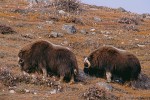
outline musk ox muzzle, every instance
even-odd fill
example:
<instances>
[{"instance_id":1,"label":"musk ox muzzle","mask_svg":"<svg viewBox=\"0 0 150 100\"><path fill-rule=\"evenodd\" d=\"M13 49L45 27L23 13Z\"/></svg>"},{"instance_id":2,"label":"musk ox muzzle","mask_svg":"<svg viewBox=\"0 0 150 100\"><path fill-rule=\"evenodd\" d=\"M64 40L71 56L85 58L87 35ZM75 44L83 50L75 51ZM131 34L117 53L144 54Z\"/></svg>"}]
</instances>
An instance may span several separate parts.
<instances>
[{"instance_id":1,"label":"musk ox muzzle","mask_svg":"<svg viewBox=\"0 0 150 100\"><path fill-rule=\"evenodd\" d=\"M91 64L88 59L87 56L84 60L84 68L88 68L92 65Z\"/></svg>"}]
</instances>

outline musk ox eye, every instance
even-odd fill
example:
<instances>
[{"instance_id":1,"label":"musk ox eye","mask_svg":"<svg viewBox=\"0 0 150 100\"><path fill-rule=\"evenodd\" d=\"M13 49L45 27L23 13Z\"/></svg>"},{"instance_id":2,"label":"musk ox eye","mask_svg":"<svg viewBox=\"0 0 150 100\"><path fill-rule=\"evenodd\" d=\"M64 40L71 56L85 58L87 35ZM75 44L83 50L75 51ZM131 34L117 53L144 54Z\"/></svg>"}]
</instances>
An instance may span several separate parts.
<instances>
[{"instance_id":1,"label":"musk ox eye","mask_svg":"<svg viewBox=\"0 0 150 100\"><path fill-rule=\"evenodd\" d=\"M23 59L19 59L19 64L23 64L24 62L24 60Z\"/></svg>"}]
</instances>

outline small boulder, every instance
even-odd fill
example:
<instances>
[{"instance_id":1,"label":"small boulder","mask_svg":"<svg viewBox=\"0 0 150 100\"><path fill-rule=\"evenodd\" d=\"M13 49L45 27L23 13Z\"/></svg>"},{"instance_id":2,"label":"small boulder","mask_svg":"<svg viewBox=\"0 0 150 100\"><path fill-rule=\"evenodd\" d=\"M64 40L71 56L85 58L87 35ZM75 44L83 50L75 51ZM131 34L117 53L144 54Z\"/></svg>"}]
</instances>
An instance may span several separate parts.
<instances>
[{"instance_id":1,"label":"small boulder","mask_svg":"<svg viewBox=\"0 0 150 100\"><path fill-rule=\"evenodd\" d=\"M120 7L117 9L122 12L127 12L124 8Z\"/></svg>"},{"instance_id":2,"label":"small boulder","mask_svg":"<svg viewBox=\"0 0 150 100\"><path fill-rule=\"evenodd\" d=\"M63 25L62 28L64 30L69 34L73 34L76 33L77 30L76 29L74 26L75 25Z\"/></svg>"},{"instance_id":3,"label":"small boulder","mask_svg":"<svg viewBox=\"0 0 150 100\"><path fill-rule=\"evenodd\" d=\"M14 94L16 92L14 90L10 90L9 93Z\"/></svg>"},{"instance_id":4,"label":"small boulder","mask_svg":"<svg viewBox=\"0 0 150 100\"><path fill-rule=\"evenodd\" d=\"M103 88L108 91L112 91L113 89L113 88L110 84L103 82L98 82L97 85L102 88Z\"/></svg>"},{"instance_id":5,"label":"small boulder","mask_svg":"<svg viewBox=\"0 0 150 100\"><path fill-rule=\"evenodd\" d=\"M11 34L16 33L11 27L4 25L0 25L0 33L3 34Z\"/></svg>"},{"instance_id":6,"label":"small boulder","mask_svg":"<svg viewBox=\"0 0 150 100\"><path fill-rule=\"evenodd\" d=\"M49 36L50 37L55 38L59 37L63 37L63 34L61 33L54 32L52 31Z\"/></svg>"},{"instance_id":7,"label":"small boulder","mask_svg":"<svg viewBox=\"0 0 150 100\"><path fill-rule=\"evenodd\" d=\"M94 17L94 21L97 22L101 22L103 20L98 17Z\"/></svg>"}]
</instances>

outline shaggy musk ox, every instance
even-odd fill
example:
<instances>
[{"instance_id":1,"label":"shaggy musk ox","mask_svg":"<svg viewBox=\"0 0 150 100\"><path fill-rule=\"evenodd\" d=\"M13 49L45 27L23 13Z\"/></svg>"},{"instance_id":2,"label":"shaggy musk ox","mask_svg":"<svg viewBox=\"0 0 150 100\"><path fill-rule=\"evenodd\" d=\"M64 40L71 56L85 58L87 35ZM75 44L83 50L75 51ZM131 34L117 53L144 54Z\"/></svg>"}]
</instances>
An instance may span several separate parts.
<instances>
[{"instance_id":1,"label":"shaggy musk ox","mask_svg":"<svg viewBox=\"0 0 150 100\"><path fill-rule=\"evenodd\" d=\"M124 83L126 81L132 81L137 80L139 73L140 75L141 69L140 63L137 57L130 53L124 50L121 50L111 46L104 46L92 52L89 56L85 58L84 63L84 72L92 76L93 75L99 77L106 77L108 82L111 82L111 80L120 80L121 83Z\"/></svg>"},{"instance_id":2,"label":"shaggy musk ox","mask_svg":"<svg viewBox=\"0 0 150 100\"><path fill-rule=\"evenodd\" d=\"M43 73L43 74L46 78L49 72L56 76L60 77L61 80L65 80L67 82L71 81L71 79L77 80L76 79L76 78L78 74L78 67L76 58L73 52L69 50L69 48L64 47L57 45L55 45L49 42L41 40L34 42L25 46L20 50L18 55L19 57L19 61L18 61L22 71L29 73L39 72Z\"/></svg>"}]
</instances>

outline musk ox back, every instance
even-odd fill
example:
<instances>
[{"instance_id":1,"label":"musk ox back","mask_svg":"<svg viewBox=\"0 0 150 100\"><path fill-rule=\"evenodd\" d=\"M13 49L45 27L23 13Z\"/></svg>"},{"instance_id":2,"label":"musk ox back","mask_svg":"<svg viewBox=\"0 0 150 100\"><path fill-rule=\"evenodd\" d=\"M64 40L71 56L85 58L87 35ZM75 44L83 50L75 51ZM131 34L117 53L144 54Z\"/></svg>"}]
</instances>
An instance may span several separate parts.
<instances>
[{"instance_id":1,"label":"musk ox back","mask_svg":"<svg viewBox=\"0 0 150 100\"><path fill-rule=\"evenodd\" d=\"M76 58L73 52L70 50L68 48L57 45L55 45L51 43L46 41L41 40L32 43L25 46L20 50L18 55L19 59L19 65L21 66L21 70L26 72L28 73L32 73L37 72L44 73L42 74L46 77L48 73L51 73L55 75L60 77L62 79L69 82L70 80L74 78L74 80L75 80L78 73L78 67Z\"/></svg>"},{"instance_id":2,"label":"musk ox back","mask_svg":"<svg viewBox=\"0 0 150 100\"><path fill-rule=\"evenodd\" d=\"M89 55L84 61L84 72L90 75L93 75L99 77L106 77L108 82L111 82L111 80L116 80L116 79L120 80L124 83L126 81L130 81L137 80L139 73L140 75L141 69L140 63L137 57L130 53L124 50L121 50L111 46L105 46L96 50L89 54Z\"/></svg>"}]
</instances>

